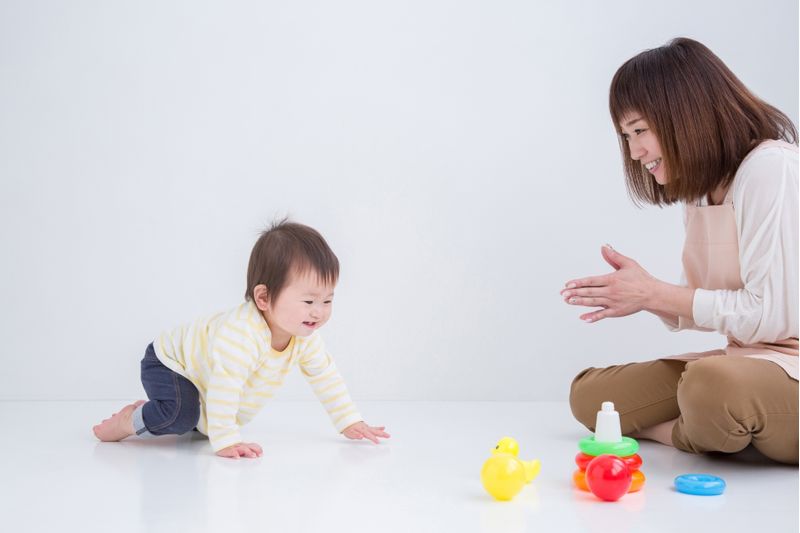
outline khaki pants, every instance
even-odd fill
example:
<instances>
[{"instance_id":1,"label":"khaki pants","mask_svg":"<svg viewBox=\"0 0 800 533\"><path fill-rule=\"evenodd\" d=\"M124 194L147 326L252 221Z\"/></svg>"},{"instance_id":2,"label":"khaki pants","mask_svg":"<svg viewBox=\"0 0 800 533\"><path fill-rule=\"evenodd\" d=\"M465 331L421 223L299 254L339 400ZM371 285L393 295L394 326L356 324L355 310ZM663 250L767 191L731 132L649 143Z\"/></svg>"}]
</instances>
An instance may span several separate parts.
<instances>
[{"instance_id":1,"label":"khaki pants","mask_svg":"<svg viewBox=\"0 0 800 533\"><path fill-rule=\"evenodd\" d=\"M793 464L798 464L798 382L792 379L777 364L754 358L721 355L706 357L688 362L671 359L665 359L600 368L588 368L577 375L571 386L570 403L572 411L577 420L593 431L597 412L603 401L613 401L620 416L623 434L637 433L643 429L677 418L672 433L672 443L677 448L691 453L713 452L736 453L751 444L766 456L776 461Z\"/></svg>"}]
</instances>

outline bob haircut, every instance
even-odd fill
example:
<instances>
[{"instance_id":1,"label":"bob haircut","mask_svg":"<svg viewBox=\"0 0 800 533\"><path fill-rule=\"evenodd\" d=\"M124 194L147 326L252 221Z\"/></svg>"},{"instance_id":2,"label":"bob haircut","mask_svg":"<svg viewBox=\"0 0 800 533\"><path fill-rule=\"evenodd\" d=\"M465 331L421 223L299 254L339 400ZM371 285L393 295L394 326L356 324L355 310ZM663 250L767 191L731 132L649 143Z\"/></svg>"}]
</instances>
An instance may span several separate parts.
<instances>
[{"instance_id":1,"label":"bob haircut","mask_svg":"<svg viewBox=\"0 0 800 533\"><path fill-rule=\"evenodd\" d=\"M761 142L771 139L782 139L791 143L797 143L797 131L788 116L751 93L720 59L703 44L688 38L676 38L663 46L642 52L625 62L616 72L610 85L609 108L614 125L619 135L628 191L635 204L669 205L677 201L692 202L720 187L728 187L745 156ZM668 178L666 185L660 185L639 161L632 160L628 144L622 137L620 122L634 112L646 121L659 142Z\"/></svg>"},{"instance_id":2,"label":"bob haircut","mask_svg":"<svg viewBox=\"0 0 800 533\"><path fill-rule=\"evenodd\" d=\"M335 284L338 279L339 271L338 259L319 232L310 227L283 219L261 233L251 252L247 275L247 284L245 299L249 301L254 300L253 290L258 285L266 285L269 300L274 302L288 283L290 275L304 274L312 271L322 283Z\"/></svg>"}]
</instances>

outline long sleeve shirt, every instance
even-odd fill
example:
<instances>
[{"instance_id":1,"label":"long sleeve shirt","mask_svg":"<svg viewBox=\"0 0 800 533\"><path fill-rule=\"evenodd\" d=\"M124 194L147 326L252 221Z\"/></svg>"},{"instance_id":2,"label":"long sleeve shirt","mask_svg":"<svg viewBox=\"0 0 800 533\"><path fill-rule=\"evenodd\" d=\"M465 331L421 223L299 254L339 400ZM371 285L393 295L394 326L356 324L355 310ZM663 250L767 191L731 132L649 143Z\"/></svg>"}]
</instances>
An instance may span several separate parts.
<instances>
[{"instance_id":1,"label":"long sleeve shirt","mask_svg":"<svg viewBox=\"0 0 800 533\"><path fill-rule=\"evenodd\" d=\"M734 338L745 344L769 342L798 337L798 147L785 143L770 143L751 152L738 169L728 194L734 206L739 246L740 274L744 287L738 290L710 290L699 288L694 291L693 308L693 321L681 318L679 322L663 320L671 330L690 329L712 330ZM684 273L681 283L686 286Z\"/></svg>"},{"instance_id":2,"label":"long sleeve shirt","mask_svg":"<svg viewBox=\"0 0 800 533\"><path fill-rule=\"evenodd\" d=\"M297 365L339 432L362 419L351 399L344 383L318 332L306 337L293 337L282 353L272 349L270 331L264 318L253 302L246 302L231 310L201 319L161 334L153 343L156 355L165 366L190 380L199 389L201 412L198 430L207 435L215 452L242 441L239 427L250 421L281 386L293 366Z\"/></svg>"}]
</instances>

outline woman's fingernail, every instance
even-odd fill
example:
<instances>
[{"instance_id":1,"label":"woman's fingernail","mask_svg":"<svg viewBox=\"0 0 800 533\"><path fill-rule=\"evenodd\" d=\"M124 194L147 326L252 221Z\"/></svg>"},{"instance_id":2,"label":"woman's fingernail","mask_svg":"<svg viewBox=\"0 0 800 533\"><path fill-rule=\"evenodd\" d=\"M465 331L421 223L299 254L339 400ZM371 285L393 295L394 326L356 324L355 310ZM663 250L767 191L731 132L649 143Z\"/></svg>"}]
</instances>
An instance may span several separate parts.
<instances>
[{"instance_id":1,"label":"woman's fingernail","mask_svg":"<svg viewBox=\"0 0 800 533\"><path fill-rule=\"evenodd\" d=\"M592 322L592 318L587 318L583 319L585 323L590 323Z\"/></svg>"},{"instance_id":2,"label":"woman's fingernail","mask_svg":"<svg viewBox=\"0 0 800 533\"><path fill-rule=\"evenodd\" d=\"M574 297L569 299L569 303L573 304L577 302L577 298Z\"/></svg>"},{"instance_id":3,"label":"woman's fingernail","mask_svg":"<svg viewBox=\"0 0 800 533\"><path fill-rule=\"evenodd\" d=\"M569 283L567 286L568 289L574 289L576 286L576 284L574 283Z\"/></svg>"},{"instance_id":4,"label":"woman's fingernail","mask_svg":"<svg viewBox=\"0 0 800 533\"><path fill-rule=\"evenodd\" d=\"M614 249L610 244L606 243L604 246L612 250Z\"/></svg>"}]
</instances>

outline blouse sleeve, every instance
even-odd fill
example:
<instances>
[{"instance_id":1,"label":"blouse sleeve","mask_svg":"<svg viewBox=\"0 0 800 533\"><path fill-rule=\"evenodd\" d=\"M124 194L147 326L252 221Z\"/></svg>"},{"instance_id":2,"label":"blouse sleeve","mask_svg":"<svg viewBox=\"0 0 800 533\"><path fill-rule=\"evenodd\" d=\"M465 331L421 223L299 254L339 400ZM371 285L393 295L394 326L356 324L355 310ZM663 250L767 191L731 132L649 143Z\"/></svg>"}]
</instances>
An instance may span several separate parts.
<instances>
[{"instance_id":1,"label":"blouse sleeve","mask_svg":"<svg viewBox=\"0 0 800 533\"><path fill-rule=\"evenodd\" d=\"M694 321L698 326L712 329L748 344L759 342L773 342L798 335L798 182L797 153L784 148L771 147L757 151L743 163L734 180L733 199L739 243L740 274L744 287L738 290L716 290L696 289L693 302Z\"/></svg>"}]
</instances>

